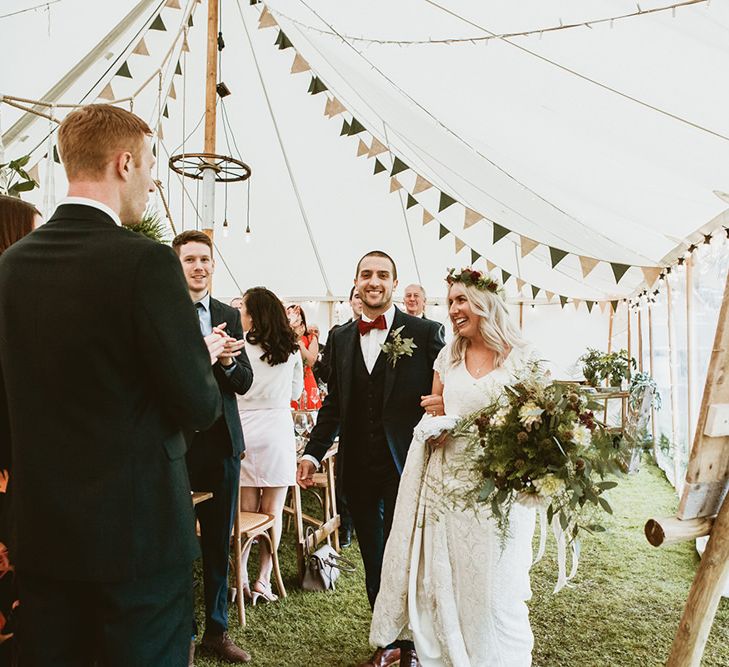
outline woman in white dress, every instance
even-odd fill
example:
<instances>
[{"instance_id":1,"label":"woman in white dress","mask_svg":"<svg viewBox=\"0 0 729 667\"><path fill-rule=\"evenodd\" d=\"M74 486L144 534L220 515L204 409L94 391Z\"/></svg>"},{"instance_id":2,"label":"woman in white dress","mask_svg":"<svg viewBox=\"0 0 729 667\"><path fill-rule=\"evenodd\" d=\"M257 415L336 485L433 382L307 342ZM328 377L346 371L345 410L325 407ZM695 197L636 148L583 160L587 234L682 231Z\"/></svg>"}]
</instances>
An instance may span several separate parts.
<instances>
[{"instance_id":1,"label":"woman in white dress","mask_svg":"<svg viewBox=\"0 0 729 667\"><path fill-rule=\"evenodd\" d=\"M290 406L291 398L298 398L303 388L303 365L295 335L290 326L283 305L275 294L263 287L254 287L245 292L240 310L246 343L245 348L253 370L254 377L252 386L245 395L238 397L238 405L246 446L246 455L241 464L240 483L241 510L254 512L259 511L276 516L274 548L278 548L282 529L282 512L288 487L295 484L296 466L296 448ZM254 604L260 599L272 602L278 598L271 591L270 580L273 564L270 552L261 543L259 575L251 590L247 581L243 584L243 594L252 599ZM248 551L243 556L243 568L247 572Z\"/></svg>"},{"instance_id":2,"label":"woman in white dress","mask_svg":"<svg viewBox=\"0 0 729 667\"><path fill-rule=\"evenodd\" d=\"M453 439L439 426L446 418L425 415L415 432L401 480L391 535L385 549L381 586L374 611L370 637L371 644L384 647L397 639L413 638L422 667L524 667L530 665L533 640L526 603L531 595L529 572L532 560L531 544L535 522L534 510L515 504L510 515L510 533L504 545L501 541L498 526L486 507L473 508L466 500L476 485L468 448L463 439ZM490 403L531 355L512 322L494 281L478 272L467 269L449 277L449 314L454 330L454 340L442 350L435 363L433 394L442 394L446 417L464 416Z\"/></svg>"}]
</instances>

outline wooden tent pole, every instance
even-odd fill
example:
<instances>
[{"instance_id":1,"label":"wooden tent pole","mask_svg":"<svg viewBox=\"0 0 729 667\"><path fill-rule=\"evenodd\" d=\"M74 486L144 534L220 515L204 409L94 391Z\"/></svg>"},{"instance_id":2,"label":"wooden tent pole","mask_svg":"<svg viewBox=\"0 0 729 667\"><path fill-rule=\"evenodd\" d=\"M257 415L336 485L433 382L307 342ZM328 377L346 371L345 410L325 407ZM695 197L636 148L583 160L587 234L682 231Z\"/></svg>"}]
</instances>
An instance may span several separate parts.
<instances>
[{"instance_id":1,"label":"wooden tent pole","mask_svg":"<svg viewBox=\"0 0 729 667\"><path fill-rule=\"evenodd\" d=\"M519 302L519 327L521 332L523 332L523 312L524 306L523 302Z\"/></svg>"},{"instance_id":2,"label":"wooden tent pole","mask_svg":"<svg viewBox=\"0 0 729 667\"><path fill-rule=\"evenodd\" d=\"M652 378L654 378L654 351L653 338L652 315L652 308L650 303L648 306L648 325L649 359L649 372ZM654 458L656 458L657 451L656 450L656 436L655 413L655 409L652 403L651 408L651 419L652 437L654 454Z\"/></svg>"},{"instance_id":3,"label":"wooden tent pole","mask_svg":"<svg viewBox=\"0 0 729 667\"><path fill-rule=\"evenodd\" d=\"M687 436L689 444L693 442L695 426L694 421L693 398L694 371L693 368L693 324L692 320L693 316L693 260L690 254L686 259L686 328L687 350L686 354L687 370Z\"/></svg>"},{"instance_id":4,"label":"wooden tent pole","mask_svg":"<svg viewBox=\"0 0 729 667\"><path fill-rule=\"evenodd\" d=\"M627 328L627 351L629 361L632 357L632 345L631 316L631 310L629 306L626 306ZM630 380L630 363L628 363L628 380Z\"/></svg>"},{"instance_id":5,"label":"wooden tent pole","mask_svg":"<svg viewBox=\"0 0 729 667\"><path fill-rule=\"evenodd\" d=\"M638 370L643 373L643 350L642 327L642 309L639 309L637 318L638 330Z\"/></svg>"},{"instance_id":6,"label":"wooden tent pole","mask_svg":"<svg viewBox=\"0 0 729 667\"><path fill-rule=\"evenodd\" d=\"M611 352L612 348L613 324L614 315L614 311L611 303L608 303L609 313L609 325L608 338L607 351L608 355Z\"/></svg>"},{"instance_id":7,"label":"wooden tent pole","mask_svg":"<svg viewBox=\"0 0 729 667\"><path fill-rule=\"evenodd\" d=\"M674 445L674 484L679 494L681 493L683 484L680 478L680 463L679 446L677 442L677 413L678 409L677 390L677 377L676 370L677 362L675 344L675 338L672 314L672 291L669 280L666 280L667 296L667 313L669 349L669 367L670 389L671 412L672 434L672 441Z\"/></svg>"},{"instance_id":8,"label":"wooden tent pole","mask_svg":"<svg viewBox=\"0 0 729 667\"><path fill-rule=\"evenodd\" d=\"M214 153L216 149L216 110L217 94L216 90L217 78L217 36L219 19L218 18L218 0L208 0L207 43L205 114L204 152L209 153Z\"/></svg>"}]
</instances>

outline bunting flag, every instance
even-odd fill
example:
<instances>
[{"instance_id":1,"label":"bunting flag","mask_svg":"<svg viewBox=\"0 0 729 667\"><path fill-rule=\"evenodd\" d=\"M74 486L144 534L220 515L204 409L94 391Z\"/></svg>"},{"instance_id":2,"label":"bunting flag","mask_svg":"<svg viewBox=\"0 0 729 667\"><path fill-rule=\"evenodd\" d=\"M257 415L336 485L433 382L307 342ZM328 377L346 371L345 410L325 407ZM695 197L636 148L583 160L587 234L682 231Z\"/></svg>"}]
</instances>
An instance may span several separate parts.
<instances>
[{"instance_id":1,"label":"bunting flag","mask_svg":"<svg viewBox=\"0 0 729 667\"><path fill-rule=\"evenodd\" d=\"M510 230L494 222L493 225L493 244L497 243L500 240L510 233Z\"/></svg>"},{"instance_id":2,"label":"bunting flag","mask_svg":"<svg viewBox=\"0 0 729 667\"><path fill-rule=\"evenodd\" d=\"M165 31L167 30L165 25L161 17L162 16L158 14L150 26L149 30Z\"/></svg>"},{"instance_id":3,"label":"bunting flag","mask_svg":"<svg viewBox=\"0 0 729 667\"><path fill-rule=\"evenodd\" d=\"M177 99L176 93L173 81L170 86L170 91L169 89L168 97L172 99Z\"/></svg>"},{"instance_id":4,"label":"bunting flag","mask_svg":"<svg viewBox=\"0 0 729 667\"><path fill-rule=\"evenodd\" d=\"M310 71L310 67L305 59L297 52L294 59L291 69L291 74L301 73L305 72Z\"/></svg>"},{"instance_id":5,"label":"bunting flag","mask_svg":"<svg viewBox=\"0 0 729 667\"><path fill-rule=\"evenodd\" d=\"M337 98L333 97L328 99L325 108L325 114L330 118L340 114L346 110L345 108Z\"/></svg>"},{"instance_id":6,"label":"bunting flag","mask_svg":"<svg viewBox=\"0 0 729 667\"><path fill-rule=\"evenodd\" d=\"M28 174L32 180L36 182L36 184L40 185L39 163L36 163L33 167L28 170Z\"/></svg>"},{"instance_id":7,"label":"bunting flag","mask_svg":"<svg viewBox=\"0 0 729 667\"><path fill-rule=\"evenodd\" d=\"M340 136L344 136L349 134L350 124L346 119L343 122L342 128L340 132Z\"/></svg>"},{"instance_id":8,"label":"bunting flag","mask_svg":"<svg viewBox=\"0 0 729 667\"><path fill-rule=\"evenodd\" d=\"M387 147L374 136L368 154L368 158L370 158L380 154L388 151ZM413 194L418 194L414 190Z\"/></svg>"},{"instance_id":9,"label":"bunting flag","mask_svg":"<svg viewBox=\"0 0 729 667\"><path fill-rule=\"evenodd\" d=\"M413 189L412 194L418 194L424 191L433 187L431 183L421 176L417 174L415 184Z\"/></svg>"},{"instance_id":10,"label":"bunting flag","mask_svg":"<svg viewBox=\"0 0 729 667\"><path fill-rule=\"evenodd\" d=\"M586 305L589 313L591 313L595 303L594 301L587 300L589 301L586 301Z\"/></svg>"},{"instance_id":11,"label":"bunting flag","mask_svg":"<svg viewBox=\"0 0 729 667\"><path fill-rule=\"evenodd\" d=\"M522 291L526 284L526 282L520 278L516 277L517 284L517 288L519 292L523 292Z\"/></svg>"},{"instance_id":12,"label":"bunting flag","mask_svg":"<svg viewBox=\"0 0 729 667\"><path fill-rule=\"evenodd\" d=\"M178 60L175 71L175 75L182 75L182 70L180 61Z\"/></svg>"},{"instance_id":13,"label":"bunting flag","mask_svg":"<svg viewBox=\"0 0 729 667\"><path fill-rule=\"evenodd\" d=\"M187 34L185 34L183 38L183 41L181 51L184 52L188 52L190 51L189 42L188 44Z\"/></svg>"},{"instance_id":14,"label":"bunting flag","mask_svg":"<svg viewBox=\"0 0 729 667\"><path fill-rule=\"evenodd\" d=\"M161 123L157 126L157 130L156 134L160 141L164 141L164 136L162 124Z\"/></svg>"},{"instance_id":15,"label":"bunting flag","mask_svg":"<svg viewBox=\"0 0 729 667\"><path fill-rule=\"evenodd\" d=\"M662 271L661 267L641 267L646 283L649 288L653 286L653 285L659 277Z\"/></svg>"},{"instance_id":16,"label":"bunting flag","mask_svg":"<svg viewBox=\"0 0 729 667\"><path fill-rule=\"evenodd\" d=\"M627 271L631 267L628 265L617 263L610 263L615 278L616 284L619 283L622 278Z\"/></svg>"},{"instance_id":17,"label":"bunting flag","mask_svg":"<svg viewBox=\"0 0 729 667\"><path fill-rule=\"evenodd\" d=\"M503 269L501 269L502 285L505 285L510 278L511 278L511 274Z\"/></svg>"},{"instance_id":18,"label":"bunting flag","mask_svg":"<svg viewBox=\"0 0 729 667\"><path fill-rule=\"evenodd\" d=\"M450 233L448 229L441 224L440 223L439 230L439 240L443 239L446 236Z\"/></svg>"},{"instance_id":19,"label":"bunting flag","mask_svg":"<svg viewBox=\"0 0 729 667\"><path fill-rule=\"evenodd\" d=\"M562 309L566 305L568 298L565 296L560 295L559 298L561 305Z\"/></svg>"},{"instance_id":20,"label":"bunting flag","mask_svg":"<svg viewBox=\"0 0 729 667\"><path fill-rule=\"evenodd\" d=\"M406 209L409 209L418 204L418 201L411 195L413 194L408 193L407 198Z\"/></svg>"},{"instance_id":21,"label":"bunting flag","mask_svg":"<svg viewBox=\"0 0 729 667\"><path fill-rule=\"evenodd\" d=\"M360 139L358 145L357 153L357 157L360 157L367 154L369 149L368 148L364 141Z\"/></svg>"},{"instance_id":22,"label":"bunting flag","mask_svg":"<svg viewBox=\"0 0 729 667\"><path fill-rule=\"evenodd\" d=\"M613 313L617 313L618 306L619 304L619 300L611 300L610 303L612 307Z\"/></svg>"},{"instance_id":23,"label":"bunting flag","mask_svg":"<svg viewBox=\"0 0 729 667\"><path fill-rule=\"evenodd\" d=\"M467 207L465 209L465 216L463 229L467 229L476 224L485 218L477 212Z\"/></svg>"},{"instance_id":24,"label":"bunting flag","mask_svg":"<svg viewBox=\"0 0 729 667\"><path fill-rule=\"evenodd\" d=\"M532 294L532 298L535 300L540 290L540 288L536 286L532 285L531 288Z\"/></svg>"},{"instance_id":25,"label":"bunting flag","mask_svg":"<svg viewBox=\"0 0 729 667\"><path fill-rule=\"evenodd\" d=\"M132 54L146 56L150 55L143 36L142 38L136 46L132 52Z\"/></svg>"},{"instance_id":26,"label":"bunting flag","mask_svg":"<svg viewBox=\"0 0 729 667\"><path fill-rule=\"evenodd\" d=\"M181 4L180 6L179 0L167 0L165 7L175 9L181 9Z\"/></svg>"},{"instance_id":27,"label":"bunting flag","mask_svg":"<svg viewBox=\"0 0 729 667\"><path fill-rule=\"evenodd\" d=\"M375 162L374 173L375 175L384 171L386 171L386 168L384 164L378 159L376 159Z\"/></svg>"},{"instance_id":28,"label":"bunting flag","mask_svg":"<svg viewBox=\"0 0 729 667\"><path fill-rule=\"evenodd\" d=\"M433 220L434 220L434 216L428 211L424 209L423 214L423 225L426 225Z\"/></svg>"},{"instance_id":29,"label":"bunting flag","mask_svg":"<svg viewBox=\"0 0 729 667\"><path fill-rule=\"evenodd\" d=\"M455 253L457 254L464 248L466 244L459 238L454 236L455 240Z\"/></svg>"},{"instance_id":30,"label":"bunting flag","mask_svg":"<svg viewBox=\"0 0 729 667\"><path fill-rule=\"evenodd\" d=\"M118 71L116 72L115 76L119 76L127 78L133 78L129 69L127 62L124 62Z\"/></svg>"},{"instance_id":31,"label":"bunting flag","mask_svg":"<svg viewBox=\"0 0 729 667\"><path fill-rule=\"evenodd\" d=\"M577 299L574 299L573 302L575 310L578 311L581 303L581 300Z\"/></svg>"},{"instance_id":32,"label":"bunting flag","mask_svg":"<svg viewBox=\"0 0 729 667\"><path fill-rule=\"evenodd\" d=\"M349 136L353 136L362 132L366 129L356 118L353 118L350 125Z\"/></svg>"},{"instance_id":33,"label":"bunting flag","mask_svg":"<svg viewBox=\"0 0 729 667\"><path fill-rule=\"evenodd\" d=\"M115 97L111 84L111 83L108 83L101 92L97 98L112 101L116 98Z\"/></svg>"},{"instance_id":34,"label":"bunting flag","mask_svg":"<svg viewBox=\"0 0 729 667\"><path fill-rule=\"evenodd\" d=\"M194 27L192 12L189 16L188 21L188 27Z\"/></svg>"},{"instance_id":35,"label":"bunting flag","mask_svg":"<svg viewBox=\"0 0 729 667\"><path fill-rule=\"evenodd\" d=\"M394 157L393 165L390 176L394 176L400 173L409 169L408 165L403 162L399 157Z\"/></svg>"},{"instance_id":36,"label":"bunting flag","mask_svg":"<svg viewBox=\"0 0 729 667\"><path fill-rule=\"evenodd\" d=\"M291 47L292 49L293 45L283 31L279 29L279 32L276 40L274 44L278 46L279 50L284 50Z\"/></svg>"},{"instance_id":37,"label":"bunting flag","mask_svg":"<svg viewBox=\"0 0 729 667\"><path fill-rule=\"evenodd\" d=\"M438 211L441 212L450 206L456 203L456 200L445 193L441 192L440 196L440 200L439 207Z\"/></svg>"},{"instance_id":38,"label":"bunting flag","mask_svg":"<svg viewBox=\"0 0 729 667\"><path fill-rule=\"evenodd\" d=\"M328 90L325 84L317 77L312 77L308 90L309 94L315 95Z\"/></svg>"},{"instance_id":39,"label":"bunting flag","mask_svg":"<svg viewBox=\"0 0 729 667\"><path fill-rule=\"evenodd\" d=\"M166 118L169 118L168 106L165 104L162 115Z\"/></svg>"},{"instance_id":40,"label":"bunting flag","mask_svg":"<svg viewBox=\"0 0 729 667\"><path fill-rule=\"evenodd\" d=\"M599 307L602 314L604 314L607 306L607 302L603 301L602 300L599 304Z\"/></svg>"},{"instance_id":41,"label":"bunting flag","mask_svg":"<svg viewBox=\"0 0 729 667\"><path fill-rule=\"evenodd\" d=\"M474 265L481 257L481 255L476 251L472 248L470 249L471 253L471 264Z\"/></svg>"},{"instance_id":42,"label":"bunting flag","mask_svg":"<svg viewBox=\"0 0 729 667\"><path fill-rule=\"evenodd\" d=\"M548 302L551 302L554 296L554 293L549 291L545 291L545 292Z\"/></svg>"},{"instance_id":43,"label":"bunting flag","mask_svg":"<svg viewBox=\"0 0 729 667\"><path fill-rule=\"evenodd\" d=\"M586 278L592 271L598 263L598 260L588 257L578 255L582 271L583 278Z\"/></svg>"},{"instance_id":44,"label":"bunting flag","mask_svg":"<svg viewBox=\"0 0 729 667\"><path fill-rule=\"evenodd\" d=\"M550 257L551 261L551 267L554 268L565 258L568 253L566 251L549 246Z\"/></svg>"},{"instance_id":45,"label":"bunting flag","mask_svg":"<svg viewBox=\"0 0 729 667\"><path fill-rule=\"evenodd\" d=\"M259 29L278 26L278 25L275 19L268 9L268 7L264 5L264 7L259 17Z\"/></svg>"},{"instance_id":46,"label":"bunting flag","mask_svg":"<svg viewBox=\"0 0 729 667\"><path fill-rule=\"evenodd\" d=\"M520 235L520 241L521 257L524 258L535 249L539 246L539 243L525 236Z\"/></svg>"},{"instance_id":47,"label":"bunting flag","mask_svg":"<svg viewBox=\"0 0 729 667\"><path fill-rule=\"evenodd\" d=\"M487 270L490 272L492 272L497 268L495 264L489 260L487 259L486 258Z\"/></svg>"},{"instance_id":48,"label":"bunting flag","mask_svg":"<svg viewBox=\"0 0 729 667\"><path fill-rule=\"evenodd\" d=\"M390 193L392 193L401 189L402 189L402 185L399 182L395 177L392 177L390 181Z\"/></svg>"}]
</instances>

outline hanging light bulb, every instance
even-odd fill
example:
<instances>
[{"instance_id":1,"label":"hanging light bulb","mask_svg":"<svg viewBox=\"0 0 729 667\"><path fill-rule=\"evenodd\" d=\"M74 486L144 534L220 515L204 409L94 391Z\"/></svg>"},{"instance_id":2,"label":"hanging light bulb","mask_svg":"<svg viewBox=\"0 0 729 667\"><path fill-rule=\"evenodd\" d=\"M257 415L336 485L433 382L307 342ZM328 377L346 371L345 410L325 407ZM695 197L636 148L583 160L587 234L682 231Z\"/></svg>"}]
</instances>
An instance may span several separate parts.
<instances>
[{"instance_id":1,"label":"hanging light bulb","mask_svg":"<svg viewBox=\"0 0 729 667\"><path fill-rule=\"evenodd\" d=\"M251 240L251 235L250 224L248 223L246 227L245 234L245 240L247 244L250 244Z\"/></svg>"},{"instance_id":2,"label":"hanging light bulb","mask_svg":"<svg viewBox=\"0 0 729 667\"><path fill-rule=\"evenodd\" d=\"M223 234L224 238L228 238L229 228L227 218L225 218L223 222Z\"/></svg>"}]
</instances>

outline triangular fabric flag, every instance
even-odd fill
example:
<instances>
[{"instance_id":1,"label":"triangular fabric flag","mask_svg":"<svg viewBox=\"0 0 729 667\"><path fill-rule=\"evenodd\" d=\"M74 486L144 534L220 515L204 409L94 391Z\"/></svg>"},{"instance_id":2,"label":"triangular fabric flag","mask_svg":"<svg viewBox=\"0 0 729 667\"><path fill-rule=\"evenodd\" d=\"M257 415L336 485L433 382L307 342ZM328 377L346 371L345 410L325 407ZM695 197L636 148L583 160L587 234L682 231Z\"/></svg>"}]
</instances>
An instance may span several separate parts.
<instances>
[{"instance_id":1,"label":"triangular fabric flag","mask_svg":"<svg viewBox=\"0 0 729 667\"><path fill-rule=\"evenodd\" d=\"M455 238L455 252L456 254L460 252L465 246L465 244L462 240L457 237L453 237Z\"/></svg>"},{"instance_id":2,"label":"triangular fabric flag","mask_svg":"<svg viewBox=\"0 0 729 667\"><path fill-rule=\"evenodd\" d=\"M555 294L549 291L545 291L545 292L548 302L551 302Z\"/></svg>"},{"instance_id":3,"label":"triangular fabric flag","mask_svg":"<svg viewBox=\"0 0 729 667\"><path fill-rule=\"evenodd\" d=\"M349 136L353 136L362 132L367 129L354 117L350 125Z\"/></svg>"},{"instance_id":4,"label":"triangular fabric flag","mask_svg":"<svg viewBox=\"0 0 729 667\"><path fill-rule=\"evenodd\" d=\"M441 224L440 223L439 230L439 240L441 240L446 236L449 234L449 230Z\"/></svg>"},{"instance_id":5,"label":"triangular fabric flag","mask_svg":"<svg viewBox=\"0 0 729 667\"><path fill-rule=\"evenodd\" d=\"M375 137L374 137L368 153L368 158L373 157L387 151L387 147ZM418 194L415 191L414 194Z\"/></svg>"},{"instance_id":6,"label":"triangular fabric flag","mask_svg":"<svg viewBox=\"0 0 729 667\"><path fill-rule=\"evenodd\" d=\"M264 4L264 7L259 17L259 23L258 25L259 29L270 27L274 27L278 25L275 19Z\"/></svg>"},{"instance_id":7,"label":"triangular fabric flag","mask_svg":"<svg viewBox=\"0 0 729 667\"><path fill-rule=\"evenodd\" d=\"M393 165L390 176L394 176L400 173L409 169L408 165L403 162L399 157L394 157Z\"/></svg>"},{"instance_id":8,"label":"triangular fabric flag","mask_svg":"<svg viewBox=\"0 0 729 667\"><path fill-rule=\"evenodd\" d=\"M521 292L525 286L526 285L525 281L520 278L516 278L518 291Z\"/></svg>"},{"instance_id":9,"label":"triangular fabric flag","mask_svg":"<svg viewBox=\"0 0 729 667\"><path fill-rule=\"evenodd\" d=\"M659 277L662 271L662 267L641 267L644 277L648 287L652 287L653 285Z\"/></svg>"},{"instance_id":10,"label":"triangular fabric flag","mask_svg":"<svg viewBox=\"0 0 729 667\"><path fill-rule=\"evenodd\" d=\"M314 86L312 92L312 96L328 90L327 86L326 86L322 80L316 77L314 82Z\"/></svg>"},{"instance_id":11,"label":"triangular fabric flag","mask_svg":"<svg viewBox=\"0 0 729 667\"><path fill-rule=\"evenodd\" d=\"M600 311L604 314L605 310L607 306L607 302L603 301L600 301L599 304Z\"/></svg>"},{"instance_id":12,"label":"triangular fabric flag","mask_svg":"<svg viewBox=\"0 0 729 667\"><path fill-rule=\"evenodd\" d=\"M293 45L283 31L279 29L279 33L275 43L278 47L279 50L283 50L294 47Z\"/></svg>"},{"instance_id":13,"label":"triangular fabric flag","mask_svg":"<svg viewBox=\"0 0 729 667\"><path fill-rule=\"evenodd\" d=\"M188 41L186 33L183 37L183 42L181 50L183 52L189 52L190 50L189 44Z\"/></svg>"},{"instance_id":14,"label":"triangular fabric flag","mask_svg":"<svg viewBox=\"0 0 729 667\"><path fill-rule=\"evenodd\" d=\"M551 267L554 268L567 256L568 252L560 249L549 246L550 257L551 261Z\"/></svg>"},{"instance_id":15,"label":"triangular fabric flag","mask_svg":"<svg viewBox=\"0 0 729 667\"><path fill-rule=\"evenodd\" d=\"M178 60L175 71L175 75L181 75L183 74L181 66L180 61Z\"/></svg>"},{"instance_id":16,"label":"triangular fabric flag","mask_svg":"<svg viewBox=\"0 0 729 667\"><path fill-rule=\"evenodd\" d=\"M502 283L504 286L511 277L511 274L503 269L501 269Z\"/></svg>"},{"instance_id":17,"label":"triangular fabric flag","mask_svg":"<svg viewBox=\"0 0 729 667\"><path fill-rule=\"evenodd\" d=\"M357 152L357 157L361 157L362 155L366 155L368 151L368 148L364 141L360 139L359 142Z\"/></svg>"},{"instance_id":18,"label":"triangular fabric flag","mask_svg":"<svg viewBox=\"0 0 729 667\"><path fill-rule=\"evenodd\" d=\"M291 69L291 74L306 72L310 70L310 67L305 59L297 52L294 59Z\"/></svg>"},{"instance_id":19,"label":"triangular fabric flag","mask_svg":"<svg viewBox=\"0 0 729 667\"><path fill-rule=\"evenodd\" d=\"M337 115L347 110L346 109L337 98L331 98L331 105L328 114L330 118L332 118Z\"/></svg>"},{"instance_id":20,"label":"triangular fabric flag","mask_svg":"<svg viewBox=\"0 0 729 667\"><path fill-rule=\"evenodd\" d=\"M168 106L165 104L162 115L167 118L169 118Z\"/></svg>"},{"instance_id":21,"label":"triangular fabric flag","mask_svg":"<svg viewBox=\"0 0 729 667\"><path fill-rule=\"evenodd\" d=\"M167 0L165 7L176 9L181 9L181 4L180 6L179 0Z\"/></svg>"},{"instance_id":22,"label":"triangular fabric flag","mask_svg":"<svg viewBox=\"0 0 729 667\"><path fill-rule=\"evenodd\" d=\"M390 183L390 193L392 193L400 189L402 189L402 186L396 178L392 177Z\"/></svg>"},{"instance_id":23,"label":"triangular fabric flag","mask_svg":"<svg viewBox=\"0 0 729 667\"><path fill-rule=\"evenodd\" d=\"M164 140L164 136L162 124L160 123L157 127L157 136L161 142Z\"/></svg>"},{"instance_id":24,"label":"triangular fabric flag","mask_svg":"<svg viewBox=\"0 0 729 667\"><path fill-rule=\"evenodd\" d=\"M413 194L417 194L422 192L433 187L431 183L421 176L417 174L415 184L413 190Z\"/></svg>"},{"instance_id":25,"label":"triangular fabric flag","mask_svg":"<svg viewBox=\"0 0 729 667\"><path fill-rule=\"evenodd\" d=\"M167 30L161 17L162 16L158 14L150 26L150 30L166 31Z\"/></svg>"},{"instance_id":26,"label":"triangular fabric flag","mask_svg":"<svg viewBox=\"0 0 729 667\"><path fill-rule=\"evenodd\" d=\"M441 212L450 206L456 203L455 199L443 192L441 192L440 197L439 212Z\"/></svg>"},{"instance_id":27,"label":"triangular fabric flag","mask_svg":"<svg viewBox=\"0 0 729 667\"><path fill-rule=\"evenodd\" d=\"M116 73L115 76L119 76L127 78L133 78L128 65L125 61L120 68Z\"/></svg>"},{"instance_id":28,"label":"triangular fabric flag","mask_svg":"<svg viewBox=\"0 0 729 667\"><path fill-rule=\"evenodd\" d=\"M613 313L617 313L618 306L619 304L619 300L611 300L610 303L612 307L613 311Z\"/></svg>"},{"instance_id":29,"label":"triangular fabric flag","mask_svg":"<svg viewBox=\"0 0 729 667\"><path fill-rule=\"evenodd\" d=\"M487 270L490 272L494 271L497 268L495 264L489 260L487 258L486 262L487 266Z\"/></svg>"},{"instance_id":30,"label":"triangular fabric flag","mask_svg":"<svg viewBox=\"0 0 729 667\"><path fill-rule=\"evenodd\" d=\"M345 119L343 122L343 124L342 128L340 132L340 136L343 136L348 135L350 127L350 123Z\"/></svg>"},{"instance_id":31,"label":"triangular fabric flag","mask_svg":"<svg viewBox=\"0 0 729 667\"><path fill-rule=\"evenodd\" d=\"M188 27L193 27L193 18L192 14L190 14L188 20Z\"/></svg>"},{"instance_id":32,"label":"triangular fabric flag","mask_svg":"<svg viewBox=\"0 0 729 667\"><path fill-rule=\"evenodd\" d=\"M594 306L594 301L591 301L589 300L585 302L589 313L591 313L592 310Z\"/></svg>"},{"instance_id":33,"label":"triangular fabric flag","mask_svg":"<svg viewBox=\"0 0 729 667\"><path fill-rule=\"evenodd\" d=\"M559 298L561 305L562 309L566 305L568 298L565 296L560 295Z\"/></svg>"},{"instance_id":34,"label":"triangular fabric flag","mask_svg":"<svg viewBox=\"0 0 729 667\"><path fill-rule=\"evenodd\" d=\"M574 299L573 302L576 312L578 310L581 303L581 300L577 299Z\"/></svg>"},{"instance_id":35,"label":"triangular fabric flag","mask_svg":"<svg viewBox=\"0 0 729 667\"><path fill-rule=\"evenodd\" d=\"M37 162L32 168L28 170L28 174L32 180L34 180L38 184L40 184L39 166Z\"/></svg>"},{"instance_id":36,"label":"triangular fabric flag","mask_svg":"<svg viewBox=\"0 0 729 667\"><path fill-rule=\"evenodd\" d=\"M463 229L467 229L484 219L482 215L475 211L467 207L465 209L465 216Z\"/></svg>"},{"instance_id":37,"label":"triangular fabric flag","mask_svg":"<svg viewBox=\"0 0 729 667\"><path fill-rule=\"evenodd\" d=\"M586 278L592 271L599 262L599 260L590 257L580 256L579 255L579 259L582 271L583 278Z\"/></svg>"},{"instance_id":38,"label":"triangular fabric flag","mask_svg":"<svg viewBox=\"0 0 729 667\"><path fill-rule=\"evenodd\" d=\"M170 86L170 91L169 89L168 97L172 99L176 99L176 93L173 81Z\"/></svg>"},{"instance_id":39,"label":"triangular fabric flag","mask_svg":"<svg viewBox=\"0 0 729 667\"><path fill-rule=\"evenodd\" d=\"M413 194L408 193L407 198L406 209L409 209L418 204L418 201L411 195Z\"/></svg>"},{"instance_id":40,"label":"triangular fabric flag","mask_svg":"<svg viewBox=\"0 0 729 667\"><path fill-rule=\"evenodd\" d=\"M111 101L115 99L114 93L112 89L111 83L108 83L101 92L97 98Z\"/></svg>"},{"instance_id":41,"label":"triangular fabric flag","mask_svg":"<svg viewBox=\"0 0 729 667\"><path fill-rule=\"evenodd\" d=\"M539 246L539 243L525 236L521 235L520 236L521 257L524 258L535 249Z\"/></svg>"},{"instance_id":42,"label":"triangular fabric flag","mask_svg":"<svg viewBox=\"0 0 729 667\"><path fill-rule=\"evenodd\" d=\"M155 158L157 157L156 144L153 143L152 146L152 151L153 155Z\"/></svg>"},{"instance_id":43,"label":"triangular fabric flag","mask_svg":"<svg viewBox=\"0 0 729 667\"><path fill-rule=\"evenodd\" d=\"M494 222L493 225L493 243L496 243L510 233L510 230Z\"/></svg>"},{"instance_id":44,"label":"triangular fabric flag","mask_svg":"<svg viewBox=\"0 0 729 667\"><path fill-rule=\"evenodd\" d=\"M627 271L630 267L629 265L617 263L610 262L611 266L615 278L616 284L619 283L622 278Z\"/></svg>"},{"instance_id":45,"label":"triangular fabric flag","mask_svg":"<svg viewBox=\"0 0 729 667\"><path fill-rule=\"evenodd\" d=\"M423 214L423 225L426 225L433 220L434 220L434 216L428 211L424 209Z\"/></svg>"},{"instance_id":46,"label":"triangular fabric flag","mask_svg":"<svg viewBox=\"0 0 729 667\"><path fill-rule=\"evenodd\" d=\"M481 257L481 255L476 251L472 248L470 249L471 255L471 264L474 265Z\"/></svg>"},{"instance_id":47,"label":"triangular fabric flag","mask_svg":"<svg viewBox=\"0 0 729 667\"><path fill-rule=\"evenodd\" d=\"M532 296L535 300L540 290L540 288L536 286L532 285L531 288Z\"/></svg>"},{"instance_id":48,"label":"triangular fabric flag","mask_svg":"<svg viewBox=\"0 0 729 667\"><path fill-rule=\"evenodd\" d=\"M143 37L140 41L135 47L132 53L137 55L148 56L150 55L147 47Z\"/></svg>"},{"instance_id":49,"label":"triangular fabric flag","mask_svg":"<svg viewBox=\"0 0 729 667\"><path fill-rule=\"evenodd\" d=\"M384 164L378 159L377 158L375 162L374 173L375 175L384 171L386 171L386 168Z\"/></svg>"}]
</instances>

